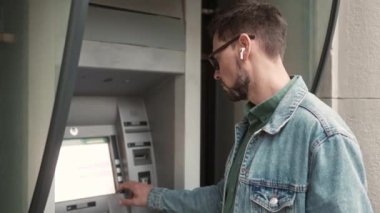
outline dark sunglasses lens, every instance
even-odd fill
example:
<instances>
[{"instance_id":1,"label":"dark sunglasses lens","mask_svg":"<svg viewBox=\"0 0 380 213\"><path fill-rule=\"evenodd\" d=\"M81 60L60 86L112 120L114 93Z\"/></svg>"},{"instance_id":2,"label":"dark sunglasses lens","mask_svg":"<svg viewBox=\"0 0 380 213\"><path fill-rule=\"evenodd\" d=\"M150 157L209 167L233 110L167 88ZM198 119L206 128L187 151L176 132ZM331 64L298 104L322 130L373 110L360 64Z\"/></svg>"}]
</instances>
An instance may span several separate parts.
<instances>
[{"instance_id":1,"label":"dark sunglasses lens","mask_svg":"<svg viewBox=\"0 0 380 213\"><path fill-rule=\"evenodd\" d=\"M209 61L211 65L212 65L215 70L219 70L219 66L218 62L215 58L211 56L210 58L209 56Z\"/></svg>"}]
</instances>

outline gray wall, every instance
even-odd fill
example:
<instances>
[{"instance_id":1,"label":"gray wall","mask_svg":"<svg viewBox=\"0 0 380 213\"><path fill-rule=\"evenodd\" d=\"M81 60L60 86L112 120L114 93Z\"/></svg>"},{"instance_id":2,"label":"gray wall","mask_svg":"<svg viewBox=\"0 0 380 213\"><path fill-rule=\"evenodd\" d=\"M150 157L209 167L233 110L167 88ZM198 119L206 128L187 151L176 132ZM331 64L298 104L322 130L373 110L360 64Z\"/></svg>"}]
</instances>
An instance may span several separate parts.
<instances>
[{"instance_id":1,"label":"gray wall","mask_svg":"<svg viewBox=\"0 0 380 213\"><path fill-rule=\"evenodd\" d=\"M332 105L343 117L356 135L360 144L367 172L369 195L375 212L380 211L380 132L379 128L380 124L380 86L379 82L380 78L380 60L377 59L380 54L380 19L378 12L380 9L380 2L377 0L369 0L367 1L341 1L340 11L338 24L333 46L330 54L331 61L324 77L324 82L320 89L319 95Z\"/></svg>"},{"instance_id":2,"label":"gray wall","mask_svg":"<svg viewBox=\"0 0 380 213\"><path fill-rule=\"evenodd\" d=\"M0 21L2 25L0 29L0 33L11 33L17 40L8 42L0 41L0 141L0 200L1 212L7 212L22 213L27 211L27 146L28 97L28 66L27 51L28 47L27 32L27 5L25 0L18 0L16 1L2 1L0 7L1 14Z\"/></svg>"},{"instance_id":3,"label":"gray wall","mask_svg":"<svg viewBox=\"0 0 380 213\"><path fill-rule=\"evenodd\" d=\"M175 104L174 78L169 78L164 82L155 88L154 88L147 93L144 98L150 125L156 160L157 172L158 186L161 187L174 188L174 143L175 135L174 128Z\"/></svg>"}]
</instances>

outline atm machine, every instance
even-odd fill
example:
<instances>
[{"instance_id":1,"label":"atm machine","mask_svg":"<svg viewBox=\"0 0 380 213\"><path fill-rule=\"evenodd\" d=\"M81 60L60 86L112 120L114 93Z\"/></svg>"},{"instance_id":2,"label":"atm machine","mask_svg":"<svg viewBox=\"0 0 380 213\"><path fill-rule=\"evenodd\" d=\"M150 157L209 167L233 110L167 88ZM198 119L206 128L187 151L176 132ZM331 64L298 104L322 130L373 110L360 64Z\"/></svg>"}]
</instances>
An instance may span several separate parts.
<instances>
[{"instance_id":1,"label":"atm machine","mask_svg":"<svg viewBox=\"0 0 380 213\"><path fill-rule=\"evenodd\" d=\"M119 202L125 195L116 191L118 184L130 180L142 182L157 186L156 164L151 133L143 100L136 98L121 98L114 101L117 105L116 107L109 104L108 106L114 110L116 115L116 120L112 118L114 125L85 125L67 126L65 131L64 138L60 152L55 173L55 193L56 213L71 212L95 212L124 213L151 212L147 209L134 207L128 208L120 205ZM80 109L74 105L69 113L81 114ZM97 110L92 113L86 115L88 116L96 116ZM82 116L82 119L91 120L90 117Z\"/></svg>"},{"instance_id":2,"label":"atm machine","mask_svg":"<svg viewBox=\"0 0 380 213\"><path fill-rule=\"evenodd\" d=\"M134 5L115 1L93 0L89 6L76 80L74 95L72 99L63 141L56 168L54 183L55 211L59 213L143 213L155 211L145 208L120 206L119 201L125 195L117 191L117 184L127 181L137 181L161 187L174 188L176 178L178 182L182 179L181 171L176 171L180 164L176 165L175 149L183 142L184 123L183 116L184 99L185 45L185 29L183 11L183 2L167 0L163 4L147 5L137 0ZM170 5L170 11L163 5Z\"/></svg>"}]
</instances>

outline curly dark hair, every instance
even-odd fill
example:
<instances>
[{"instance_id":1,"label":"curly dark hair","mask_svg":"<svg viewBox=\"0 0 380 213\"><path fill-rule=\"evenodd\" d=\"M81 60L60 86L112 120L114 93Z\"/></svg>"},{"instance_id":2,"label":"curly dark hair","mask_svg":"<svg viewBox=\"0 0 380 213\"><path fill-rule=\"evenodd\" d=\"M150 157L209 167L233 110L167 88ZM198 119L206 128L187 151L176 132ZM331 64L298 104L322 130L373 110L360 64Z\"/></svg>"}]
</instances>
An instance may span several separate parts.
<instances>
[{"instance_id":1,"label":"curly dark hair","mask_svg":"<svg viewBox=\"0 0 380 213\"><path fill-rule=\"evenodd\" d=\"M242 33L253 34L258 40L260 45L269 57L273 58L279 55L283 58L286 46L287 24L280 11L273 5L260 1L235 1L235 3L229 5L229 7L219 11L214 18L210 25L209 31L211 36L217 35L220 40L225 41Z\"/></svg>"}]
</instances>

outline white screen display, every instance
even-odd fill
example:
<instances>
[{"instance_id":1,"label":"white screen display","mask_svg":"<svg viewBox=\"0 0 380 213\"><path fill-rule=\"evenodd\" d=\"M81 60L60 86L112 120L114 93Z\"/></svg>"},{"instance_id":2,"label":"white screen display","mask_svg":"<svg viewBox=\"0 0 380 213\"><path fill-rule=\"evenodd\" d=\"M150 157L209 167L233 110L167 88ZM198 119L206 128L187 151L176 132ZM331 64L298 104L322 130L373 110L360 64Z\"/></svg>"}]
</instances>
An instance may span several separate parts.
<instances>
[{"instance_id":1,"label":"white screen display","mask_svg":"<svg viewBox=\"0 0 380 213\"><path fill-rule=\"evenodd\" d=\"M112 170L109 146L107 138L101 138L97 139L84 139L64 140L60 151L55 173L55 202L59 202L84 198L102 195L115 193L114 179Z\"/></svg>"}]
</instances>

